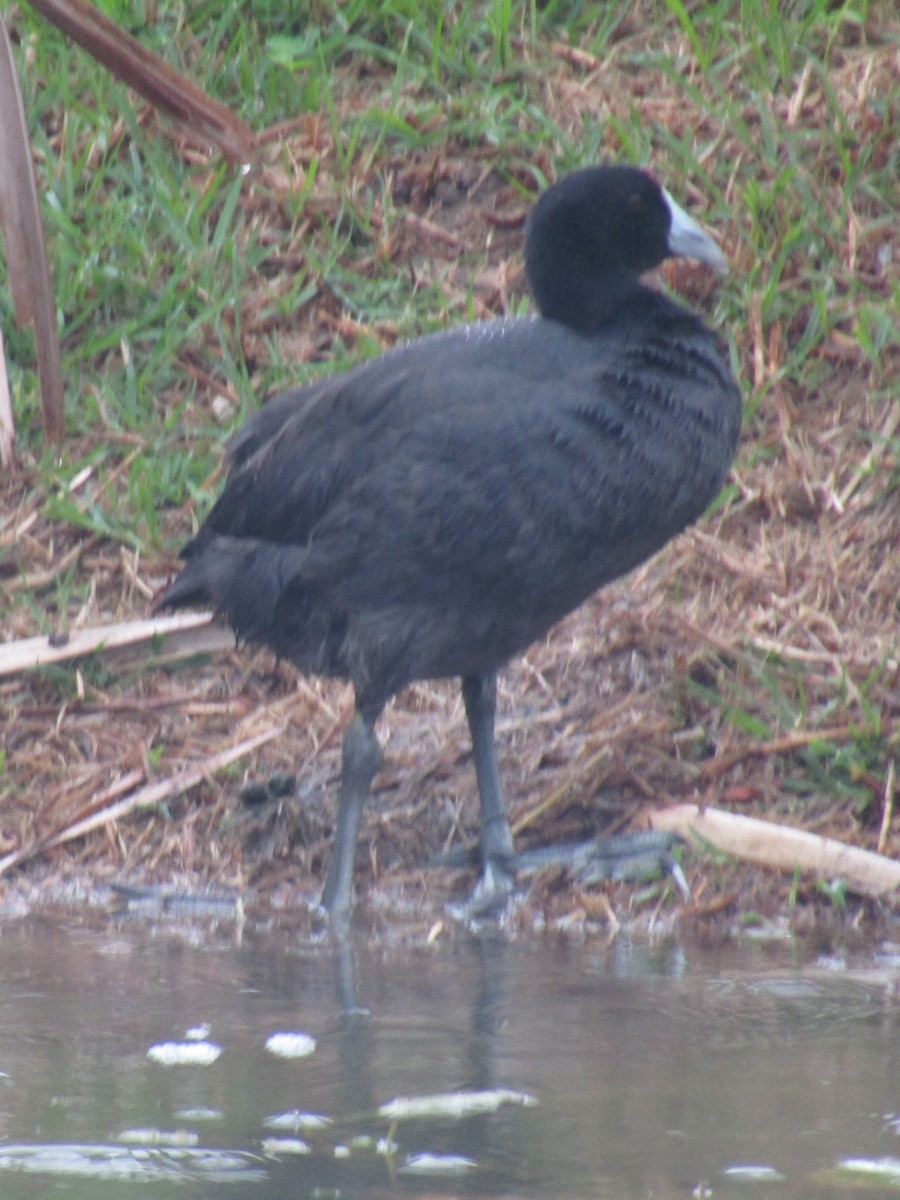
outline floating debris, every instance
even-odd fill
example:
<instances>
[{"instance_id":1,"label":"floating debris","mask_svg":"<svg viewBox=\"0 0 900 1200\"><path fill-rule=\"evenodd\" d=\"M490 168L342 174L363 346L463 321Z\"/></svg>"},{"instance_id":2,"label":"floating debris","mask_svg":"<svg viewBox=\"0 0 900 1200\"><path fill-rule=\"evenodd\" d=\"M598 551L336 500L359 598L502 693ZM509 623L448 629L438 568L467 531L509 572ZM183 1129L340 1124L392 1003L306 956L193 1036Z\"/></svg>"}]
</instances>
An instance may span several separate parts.
<instances>
[{"instance_id":1,"label":"floating debris","mask_svg":"<svg viewBox=\"0 0 900 1200\"><path fill-rule=\"evenodd\" d=\"M748 1182L784 1182L785 1176L771 1166L758 1164L738 1164L724 1169L722 1174L731 1179Z\"/></svg>"},{"instance_id":2,"label":"floating debris","mask_svg":"<svg viewBox=\"0 0 900 1200\"><path fill-rule=\"evenodd\" d=\"M440 1155L428 1153L420 1153L409 1156L405 1164L398 1168L398 1174L435 1175L461 1175L477 1168L477 1164L474 1160L458 1155Z\"/></svg>"},{"instance_id":3,"label":"floating debris","mask_svg":"<svg viewBox=\"0 0 900 1200\"><path fill-rule=\"evenodd\" d=\"M0 1147L0 1171L44 1174L115 1181L200 1180L207 1182L237 1182L262 1181L267 1177L257 1157L239 1152L173 1147L146 1149L112 1145L76 1144L8 1145Z\"/></svg>"},{"instance_id":4,"label":"floating debris","mask_svg":"<svg viewBox=\"0 0 900 1200\"><path fill-rule=\"evenodd\" d=\"M865 1175L872 1178L874 1182L881 1182L900 1187L900 1159L892 1157L885 1157L878 1159L850 1158L841 1160L838 1165L841 1171Z\"/></svg>"},{"instance_id":5,"label":"floating debris","mask_svg":"<svg viewBox=\"0 0 900 1200\"><path fill-rule=\"evenodd\" d=\"M526 1093L507 1089L432 1094L418 1097L398 1097L378 1108L379 1116L393 1120L428 1118L440 1118L459 1119L473 1115L492 1112L507 1104L529 1107L537 1104L536 1098Z\"/></svg>"},{"instance_id":6,"label":"floating debris","mask_svg":"<svg viewBox=\"0 0 900 1200\"><path fill-rule=\"evenodd\" d=\"M271 1035L266 1042L266 1049L271 1053L281 1057L289 1058L304 1057L312 1054L317 1046L314 1038L306 1033L292 1032L279 1032Z\"/></svg>"},{"instance_id":7,"label":"floating debris","mask_svg":"<svg viewBox=\"0 0 900 1200\"><path fill-rule=\"evenodd\" d=\"M209 1038L211 1031L211 1025L208 1023L204 1023L187 1029L184 1036L186 1041L204 1041Z\"/></svg>"},{"instance_id":8,"label":"floating debris","mask_svg":"<svg viewBox=\"0 0 900 1200\"><path fill-rule=\"evenodd\" d=\"M147 1057L152 1061L166 1066L179 1065L207 1066L216 1061L220 1055L222 1048L217 1044L205 1041L193 1041L191 1042L169 1042L156 1044L148 1050Z\"/></svg>"},{"instance_id":9,"label":"floating debris","mask_svg":"<svg viewBox=\"0 0 900 1200\"><path fill-rule=\"evenodd\" d=\"M182 1130L161 1130L153 1128L134 1128L121 1131L116 1138L118 1142L136 1145L156 1146L160 1145L177 1146L196 1146L199 1141L198 1135L192 1131Z\"/></svg>"},{"instance_id":10,"label":"floating debris","mask_svg":"<svg viewBox=\"0 0 900 1200\"><path fill-rule=\"evenodd\" d=\"M222 1120L224 1115L222 1111L214 1108L197 1107L177 1110L172 1114L176 1120L198 1122L217 1121Z\"/></svg>"},{"instance_id":11,"label":"floating debris","mask_svg":"<svg viewBox=\"0 0 900 1200\"><path fill-rule=\"evenodd\" d=\"M296 1132L301 1129L310 1130L323 1128L333 1123L331 1119L324 1115L304 1112L295 1109L279 1114L274 1114L265 1118L262 1123L265 1128L275 1130L291 1130Z\"/></svg>"},{"instance_id":12,"label":"floating debris","mask_svg":"<svg viewBox=\"0 0 900 1200\"><path fill-rule=\"evenodd\" d=\"M297 1138L266 1138L262 1144L263 1153L269 1157L277 1157L281 1155L307 1155L311 1153L311 1148L307 1143Z\"/></svg>"}]
</instances>

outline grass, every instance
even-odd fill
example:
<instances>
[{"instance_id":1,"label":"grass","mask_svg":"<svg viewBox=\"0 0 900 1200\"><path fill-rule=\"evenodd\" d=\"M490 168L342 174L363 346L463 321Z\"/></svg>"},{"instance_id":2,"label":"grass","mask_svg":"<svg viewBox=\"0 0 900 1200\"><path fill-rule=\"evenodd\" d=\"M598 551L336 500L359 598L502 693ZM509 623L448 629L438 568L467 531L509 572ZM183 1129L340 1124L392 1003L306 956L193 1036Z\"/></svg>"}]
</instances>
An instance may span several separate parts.
<instances>
[{"instance_id":1,"label":"grass","mask_svg":"<svg viewBox=\"0 0 900 1200\"><path fill-rule=\"evenodd\" d=\"M714 293L702 273L677 268L666 276L721 329L746 395L745 438L733 477L706 525L722 563L714 568L690 540L665 561L681 563L681 584L666 584L665 601L730 650L716 667L716 683L669 689L668 721L701 722L718 746L769 741L789 730L852 727L845 739L813 743L767 763L756 781L767 805L800 820L840 807L858 837L870 836L889 762L898 756L899 437L895 421L900 347L896 189L900 166L900 25L890 0L775 4L771 1L511 4L509 0L310 4L306 21L271 0L236 5L106 0L108 12L266 136L258 163L248 175L168 134L161 120L24 6L10 11L37 164L63 345L70 436L59 451L42 442L31 334L15 330L0 276L0 306L19 433L21 469L0 484L1 630L6 639L141 613L215 493L214 474L231 431L263 396L433 328L524 306L516 220L546 181L575 166L609 156L647 164L720 235L735 269ZM1 746L0 803L22 794L33 761L18 742ZM0 691L0 706L39 704L21 681ZM691 794L690 774L659 781L664 793ZM666 679L683 648L684 630L669 637ZM7 533L30 515L36 521L16 546ZM165 745L153 730L152 767L166 761ZM125 744L108 747L109 768L129 757ZM687 653L703 662L708 649L698 635ZM640 578L628 587L656 612ZM38 685L42 704L56 684L45 676Z\"/></svg>"}]
</instances>

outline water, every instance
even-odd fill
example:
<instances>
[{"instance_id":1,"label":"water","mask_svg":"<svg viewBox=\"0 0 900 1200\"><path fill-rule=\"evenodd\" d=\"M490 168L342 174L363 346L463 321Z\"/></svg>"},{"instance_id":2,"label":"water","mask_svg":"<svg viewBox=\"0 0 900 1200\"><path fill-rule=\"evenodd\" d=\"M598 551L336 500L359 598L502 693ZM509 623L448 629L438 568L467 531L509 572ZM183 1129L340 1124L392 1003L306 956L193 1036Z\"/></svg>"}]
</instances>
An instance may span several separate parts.
<instances>
[{"instance_id":1,"label":"water","mask_svg":"<svg viewBox=\"0 0 900 1200\"><path fill-rule=\"evenodd\" d=\"M797 950L753 944L713 956L675 946L544 939L506 943L497 935L412 950L355 942L344 956L279 935L160 925L90 928L29 920L0 925L0 1182L0 1197L252 1197L463 1196L578 1197L823 1197L864 1190L873 1197L900 1195L900 950L883 946L858 963L797 962ZM497 1111L391 1121L378 1107L397 1098L464 1092ZM185 1039L187 1031L222 1050L209 1065L161 1065L147 1057L152 1046ZM304 1032L316 1040L314 1053L281 1059L265 1048L275 1032ZM330 1122L308 1130L298 1114L322 1115ZM849 1159L862 1160L867 1169L838 1169ZM726 1174L752 1165L766 1173Z\"/></svg>"}]
</instances>

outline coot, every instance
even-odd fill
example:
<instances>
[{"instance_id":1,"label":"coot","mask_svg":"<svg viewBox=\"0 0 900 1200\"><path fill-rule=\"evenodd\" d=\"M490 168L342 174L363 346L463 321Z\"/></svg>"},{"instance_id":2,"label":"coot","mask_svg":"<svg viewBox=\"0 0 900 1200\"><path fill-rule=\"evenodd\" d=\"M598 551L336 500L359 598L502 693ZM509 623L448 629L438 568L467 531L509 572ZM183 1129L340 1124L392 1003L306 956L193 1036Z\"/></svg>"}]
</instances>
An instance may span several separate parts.
<instances>
[{"instance_id":1,"label":"coot","mask_svg":"<svg viewBox=\"0 0 900 1200\"><path fill-rule=\"evenodd\" d=\"M182 556L187 563L158 603L158 609L211 604L243 640L264 644L306 672L350 680L357 708L344 737L336 836L321 903L333 914L346 916L351 906L354 858L362 809L382 755L372 727L389 697L414 680L459 676L471 735L481 810L482 897L508 890L513 850L494 746L495 672L605 583L630 571L701 515L719 490L736 448L741 420L741 399L718 341L697 316L640 282L639 274L671 255L687 255L722 270L725 258L712 240L644 170L609 164L575 171L545 191L531 210L525 236L525 270L540 316L478 322L417 340L337 376L279 395L248 420L230 447L230 473L221 496Z\"/></svg>"}]
</instances>

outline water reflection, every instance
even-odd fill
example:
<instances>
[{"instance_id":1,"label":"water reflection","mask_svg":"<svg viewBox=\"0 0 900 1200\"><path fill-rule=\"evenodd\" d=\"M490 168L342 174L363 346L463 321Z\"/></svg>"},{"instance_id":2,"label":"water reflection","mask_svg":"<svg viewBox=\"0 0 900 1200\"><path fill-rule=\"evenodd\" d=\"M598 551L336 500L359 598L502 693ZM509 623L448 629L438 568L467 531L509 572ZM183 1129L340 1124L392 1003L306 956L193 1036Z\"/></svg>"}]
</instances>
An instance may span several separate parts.
<instances>
[{"instance_id":1,"label":"water reflection","mask_svg":"<svg viewBox=\"0 0 900 1200\"><path fill-rule=\"evenodd\" d=\"M793 961L788 952L752 945L712 957L674 945L526 940L509 943L497 933L406 950L353 941L339 953L269 934L160 926L93 929L27 921L0 929L0 1189L0 1196L17 1200L64 1181L67 1196L126 1195L309 1197L373 1195L688 1196L706 1184L718 1195L813 1196L843 1192L860 1174L837 1170L844 1158L868 1163L867 1194L897 1196L900 1152L900 1058L896 990L900 953L890 946L857 971ZM497 1098L495 1111L432 1112L396 1121L377 1110L394 1098L436 1095L470 1093ZM188 1030L223 1049L206 1064L167 1066L147 1058L150 1047L184 1040ZM281 1058L265 1048L277 1032L305 1033L316 1039L314 1054Z\"/></svg>"}]
</instances>

